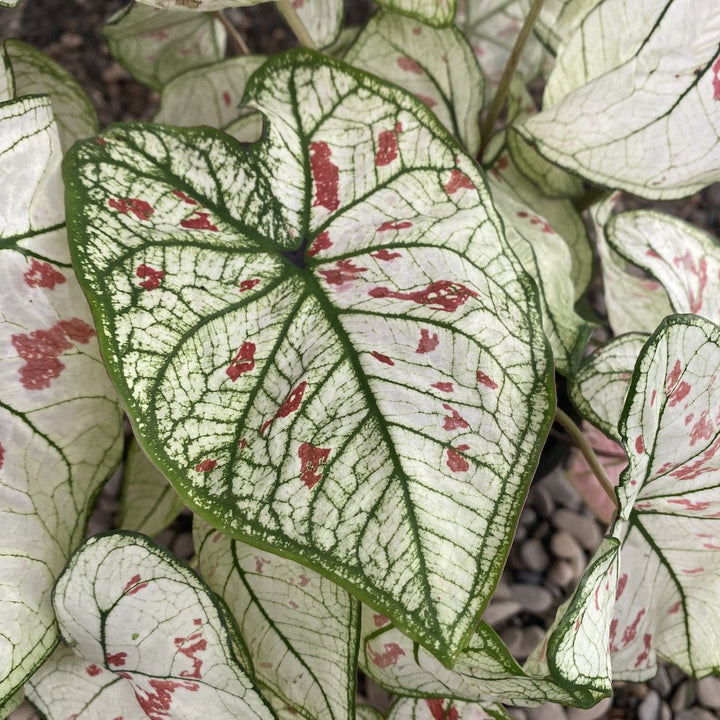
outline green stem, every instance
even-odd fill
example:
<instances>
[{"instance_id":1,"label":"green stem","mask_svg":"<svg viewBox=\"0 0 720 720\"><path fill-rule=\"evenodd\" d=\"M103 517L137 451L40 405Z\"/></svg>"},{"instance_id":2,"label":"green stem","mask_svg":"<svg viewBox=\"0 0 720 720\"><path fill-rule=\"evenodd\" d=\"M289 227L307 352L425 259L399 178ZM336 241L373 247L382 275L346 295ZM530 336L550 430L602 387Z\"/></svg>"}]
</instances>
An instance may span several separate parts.
<instances>
[{"instance_id":1,"label":"green stem","mask_svg":"<svg viewBox=\"0 0 720 720\"><path fill-rule=\"evenodd\" d=\"M605 492L617 508L617 500L614 486L609 478L595 453L587 439L580 429L566 413L558 407L555 411L555 420L566 430L580 450L588 463L589 466Z\"/></svg>"},{"instance_id":2,"label":"green stem","mask_svg":"<svg viewBox=\"0 0 720 720\"><path fill-rule=\"evenodd\" d=\"M544 0L533 0L532 4L521 29L505 67L495 95L490 106L481 131L482 145L480 155L481 159L501 110L504 105L511 81L519 62L522 51L532 31L543 6Z\"/></svg>"},{"instance_id":3,"label":"green stem","mask_svg":"<svg viewBox=\"0 0 720 720\"><path fill-rule=\"evenodd\" d=\"M314 50L318 49L307 29L298 15L290 0L276 0L276 6L283 17L297 38L301 46Z\"/></svg>"},{"instance_id":4,"label":"green stem","mask_svg":"<svg viewBox=\"0 0 720 720\"><path fill-rule=\"evenodd\" d=\"M243 38L234 26L225 15L223 11L216 11L211 14L222 23L226 30L230 40L237 53L241 55L249 55L250 51Z\"/></svg>"}]
</instances>

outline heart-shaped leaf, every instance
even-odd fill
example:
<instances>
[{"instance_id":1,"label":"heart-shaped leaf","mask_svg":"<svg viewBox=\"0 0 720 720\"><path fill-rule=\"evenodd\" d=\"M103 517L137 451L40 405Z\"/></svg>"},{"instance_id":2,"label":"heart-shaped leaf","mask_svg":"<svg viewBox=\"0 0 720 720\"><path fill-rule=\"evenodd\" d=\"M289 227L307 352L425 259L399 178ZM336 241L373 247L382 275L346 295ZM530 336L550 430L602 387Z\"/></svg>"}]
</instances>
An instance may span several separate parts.
<instances>
[{"instance_id":1,"label":"heart-shaped leaf","mask_svg":"<svg viewBox=\"0 0 720 720\"><path fill-rule=\"evenodd\" d=\"M640 0L629 13L626 0L607 0L588 13L560 51L545 92L545 109L517 127L549 159L599 184L655 199L679 198L695 192L720 178L720 113L716 112L720 89L718 84L720 16L713 5L689 0ZM688 148L687 137L693 137L692 150Z\"/></svg>"},{"instance_id":2,"label":"heart-shaped leaf","mask_svg":"<svg viewBox=\"0 0 720 720\"><path fill-rule=\"evenodd\" d=\"M272 690L281 700L280 704L315 720L344 720L353 715L355 698L359 605L349 594L331 581L295 562L257 549L229 538L207 526L198 527L197 522L194 531L198 568L211 588L223 597L240 626L240 630L251 656L258 683Z\"/></svg>"},{"instance_id":3,"label":"heart-shaped leaf","mask_svg":"<svg viewBox=\"0 0 720 720\"><path fill-rule=\"evenodd\" d=\"M456 27L432 28L413 19L381 10L372 17L344 58L347 62L396 84L410 92L432 109L443 124L465 147L470 154L476 155L480 147L479 118L483 97L483 78L472 50Z\"/></svg>"},{"instance_id":4,"label":"heart-shaped leaf","mask_svg":"<svg viewBox=\"0 0 720 720\"><path fill-rule=\"evenodd\" d=\"M171 79L192 68L220 61L225 55L226 31L221 22L209 14L191 14L177 9L181 4L174 0L170 4L173 9L160 11L135 2L119 11L109 19L102 30L113 57L134 77L155 90L160 90ZM195 5L200 0L184 0Z\"/></svg>"},{"instance_id":5,"label":"heart-shaped leaf","mask_svg":"<svg viewBox=\"0 0 720 720\"><path fill-rule=\"evenodd\" d=\"M0 377L2 396L0 409L0 581L0 706L6 703L58 641L50 597L53 584L71 551L82 541L91 500L120 459L123 438L121 418L117 400L100 359L89 309L71 268L64 225L59 139L48 97L31 97L0 104L0 173L12 190L0 193L0 345L3 349Z\"/></svg>"},{"instance_id":6,"label":"heart-shaped leaf","mask_svg":"<svg viewBox=\"0 0 720 720\"><path fill-rule=\"evenodd\" d=\"M232 536L301 560L349 586L448 662L457 655L496 584L551 414L551 378L532 286L505 243L482 176L424 106L396 88L315 53L300 50L270 59L250 80L247 99L268 117L263 142L247 149L209 128L183 131L154 126L120 126L98 143L84 143L68 156L67 178L76 260L100 322L108 368L123 396L145 449L194 509Z\"/></svg>"},{"instance_id":7,"label":"heart-shaped leaf","mask_svg":"<svg viewBox=\"0 0 720 720\"><path fill-rule=\"evenodd\" d=\"M72 656L65 651L46 671L44 667L29 685L28 696L33 703L42 702L58 711L58 706L92 717L99 707L112 707L113 713L132 717L169 718L211 717L230 720L247 717L270 720L273 714L239 663L234 649L233 632L215 596L193 571L176 561L169 553L142 536L128 533L112 533L93 537L77 551L58 580L53 600L61 635L76 650Z\"/></svg>"},{"instance_id":8,"label":"heart-shaped leaf","mask_svg":"<svg viewBox=\"0 0 720 720\"><path fill-rule=\"evenodd\" d=\"M457 6L457 0L378 0L378 4L392 11L409 16L429 25L437 27L443 27L452 23L455 17Z\"/></svg>"},{"instance_id":9,"label":"heart-shaped leaf","mask_svg":"<svg viewBox=\"0 0 720 720\"><path fill-rule=\"evenodd\" d=\"M406 698L401 698L394 703L388 715L388 720L510 720L510 717L501 704L486 703L482 704L450 700L443 698L426 698L422 699Z\"/></svg>"}]
</instances>

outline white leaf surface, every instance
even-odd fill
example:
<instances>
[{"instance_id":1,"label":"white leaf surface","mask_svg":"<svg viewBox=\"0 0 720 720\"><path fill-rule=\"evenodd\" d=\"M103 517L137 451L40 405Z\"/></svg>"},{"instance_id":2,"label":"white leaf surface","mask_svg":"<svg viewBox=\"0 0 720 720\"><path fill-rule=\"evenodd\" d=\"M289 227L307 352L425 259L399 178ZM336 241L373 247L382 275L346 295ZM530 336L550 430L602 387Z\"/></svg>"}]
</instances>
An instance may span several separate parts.
<instances>
[{"instance_id":1,"label":"white leaf surface","mask_svg":"<svg viewBox=\"0 0 720 720\"><path fill-rule=\"evenodd\" d=\"M378 4L392 11L412 17L431 26L440 27L449 25L454 19L457 7L457 0L379 0Z\"/></svg>"},{"instance_id":2,"label":"white leaf surface","mask_svg":"<svg viewBox=\"0 0 720 720\"><path fill-rule=\"evenodd\" d=\"M409 698L400 698L392 705L387 720L511 720L502 705L488 702L483 704L449 700L444 698L425 698L421 699Z\"/></svg>"}]
</instances>

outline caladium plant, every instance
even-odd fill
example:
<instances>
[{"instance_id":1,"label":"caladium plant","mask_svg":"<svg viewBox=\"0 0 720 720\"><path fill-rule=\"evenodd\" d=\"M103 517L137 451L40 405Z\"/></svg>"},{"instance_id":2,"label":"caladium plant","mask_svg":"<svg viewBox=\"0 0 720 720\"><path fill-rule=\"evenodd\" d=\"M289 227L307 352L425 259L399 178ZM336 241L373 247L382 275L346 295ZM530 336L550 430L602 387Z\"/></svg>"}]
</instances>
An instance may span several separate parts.
<instances>
[{"instance_id":1,"label":"caladium plant","mask_svg":"<svg viewBox=\"0 0 720 720\"><path fill-rule=\"evenodd\" d=\"M397 696L388 718L503 718L505 705L557 702L586 708L612 692L612 679L645 680L661 658L698 677L720 671L716 610L720 603L720 334L717 297L720 250L716 237L658 211L615 212L616 189L653 199L679 198L720 179L720 16L685 0L609 0L457 3L447 0L386 0L361 29L343 28L340 0L277 1L278 8L305 48L270 56L226 56L226 39L243 44L223 9L257 4L257 0L145 1L109 19L104 33L111 50L129 72L162 94L156 122L115 124L99 133L93 107L70 75L35 49L16 41L5 43L0 71L0 170L13 180L0 196L3 272L0 508L7 531L0 542L0 710L8 714L25 696L48 718L258 717L378 718L379 712L356 702L357 669ZM553 417L575 437L617 508L605 539L543 639L521 668L481 615L493 596ZM577 414L604 432L629 461L615 491L580 430L555 400L555 375L565 376ZM127 418L120 530L82 540L92 499L122 458L122 408ZM185 506L194 512L193 570L152 541ZM543 106L537 108L527 84L545 74ZM596 328L616 336L591 354L588 341ZM594 253L605 285L601 303L592 283ZM495 122L507 100L504 126Z\"/></svg>"}]
</instances>

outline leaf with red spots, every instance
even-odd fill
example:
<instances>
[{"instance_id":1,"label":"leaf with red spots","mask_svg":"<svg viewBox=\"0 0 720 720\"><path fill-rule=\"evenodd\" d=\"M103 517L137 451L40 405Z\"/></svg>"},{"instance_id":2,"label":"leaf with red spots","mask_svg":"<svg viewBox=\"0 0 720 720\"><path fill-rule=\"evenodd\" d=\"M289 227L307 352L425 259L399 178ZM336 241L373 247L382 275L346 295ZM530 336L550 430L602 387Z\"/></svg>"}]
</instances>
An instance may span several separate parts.
<instances>
[{"instance_id":1,"label":"leaf with red spots","mask_svg":"<svg viewBox=\"0 0 720 720\"><path fill-rule=\"evenodd\" d=\"M199 569L207 583L223 597L239 623L241 634L251 656L257 679L297 713L320 720L345 720L353 717L359 609L357 601L333 582L294 561L264 552L221 534L204 523L196 523L193 528ZM308 491L301 481L294 483L293 492L300 494Z\"/></svg>"},{"instance_id":2,"label":"leaf with red spots","mask_svg":"<svg viewBox=\"0 0 720 720\"><path fill-rule=\"evenodd\" d=\"M473 702L456 701L448 698L400 698L393 703L388 715L388 720L511 720L510 716L501 704L489 701Z\"/></svg>"},{"instance_id":3,"label":"leaf with red spots","mask_svg":"<svg viewBox=\"0 0 720 720\"><path fill-rule=\"evenodd\" d=\"M263 140L248 148L209 128L176 129L155 125L118 125L97 142L78 144L66 159L68 202L73 209L74 259L96 309L109 372L122 395L141 444L191 507L231 536L306 562L361 595L448 662L459 651L498 579L534 465L548 427L552 396L549 360L536 309L535 291L505 240L481 172L428 111L412 97L366 73L305 50L270 58L249 80L245 101L265 113ZM143 222L111 209L106 198L142 197L155 211ZM157 289L137 291L139 264L164 272ZM182 221L201 212L217 230L180 229ZM384 527L394 528L397 542L382 538ZM444 560L458 553L468 560L448 565ZM491 380L479 383L478 370Z\"/></svg>"},{"instance_id":4,"label":"leaf with red spots","mask_svg":"<svg viewBox=\"0 0 720 720\"><path fill-rule=\"evenodd\" d=\"M0 624L5 638L0 642L0 708L4 707L57 643L58 637L50 597L54 581L73 549L82 541L92 500L121 457L123 436L120 408L101 361L91 313L71 267L64 224L63 185L59 174L61 154L59 138L47 97L37 96L0 104L0 174L12 191L0 191L0 346L4 349L0 375L3 399L0 409L0 498L0 527L9 529L0 536Z\"/></svg>"},{"instance_id":5,"label":"leaf with red spots","mask_svg":"<svg viewBox=\"0 0 720 720\"><path fill-rule=\"evenodd\" d=\"M76 713L92 717L108 707L125 717L157 719L210 716L219 720L233 720L240 717L273 719L273 714L239 663L237 629L217 598L197 575L160 547L141 535L120 532L92 537L72 557L57 582L53 600L62 637L75 649L70 654L63 645L26 687L27 696L38 707L52 707L52 716L72 717Z\"/></svg>"},{"instance_id":6,"label":"leaf with red spots","mask_svg":"<svg viewBox=\"0 0 720 720\"><path fill-rule=\"evenodd\" d=\"M454 20L457 7L457 0L380 0L378 4L388 9L435 27L444 27L450 25Z\"/></svg>"},{"instance_id":7,"label":"leaf with red spots","mask_svg":"<svg viewBox=\"0 0 720 720\"><path fill-rule=\"evenodd\" d=\"M471 48L455 26L435 28L420 24L416 19L381 10L374 15L363 29L345 56L346 61L396 84L414 95L431 108L440 121L465 147L470 154L478 153L480 144L478 120L483 98L483 78ZM396 141L400 131L390 122L386 127L378 128L376 165L389 165L401 163L402 159L397 156Z\"/></svg>"}]
</instances>

